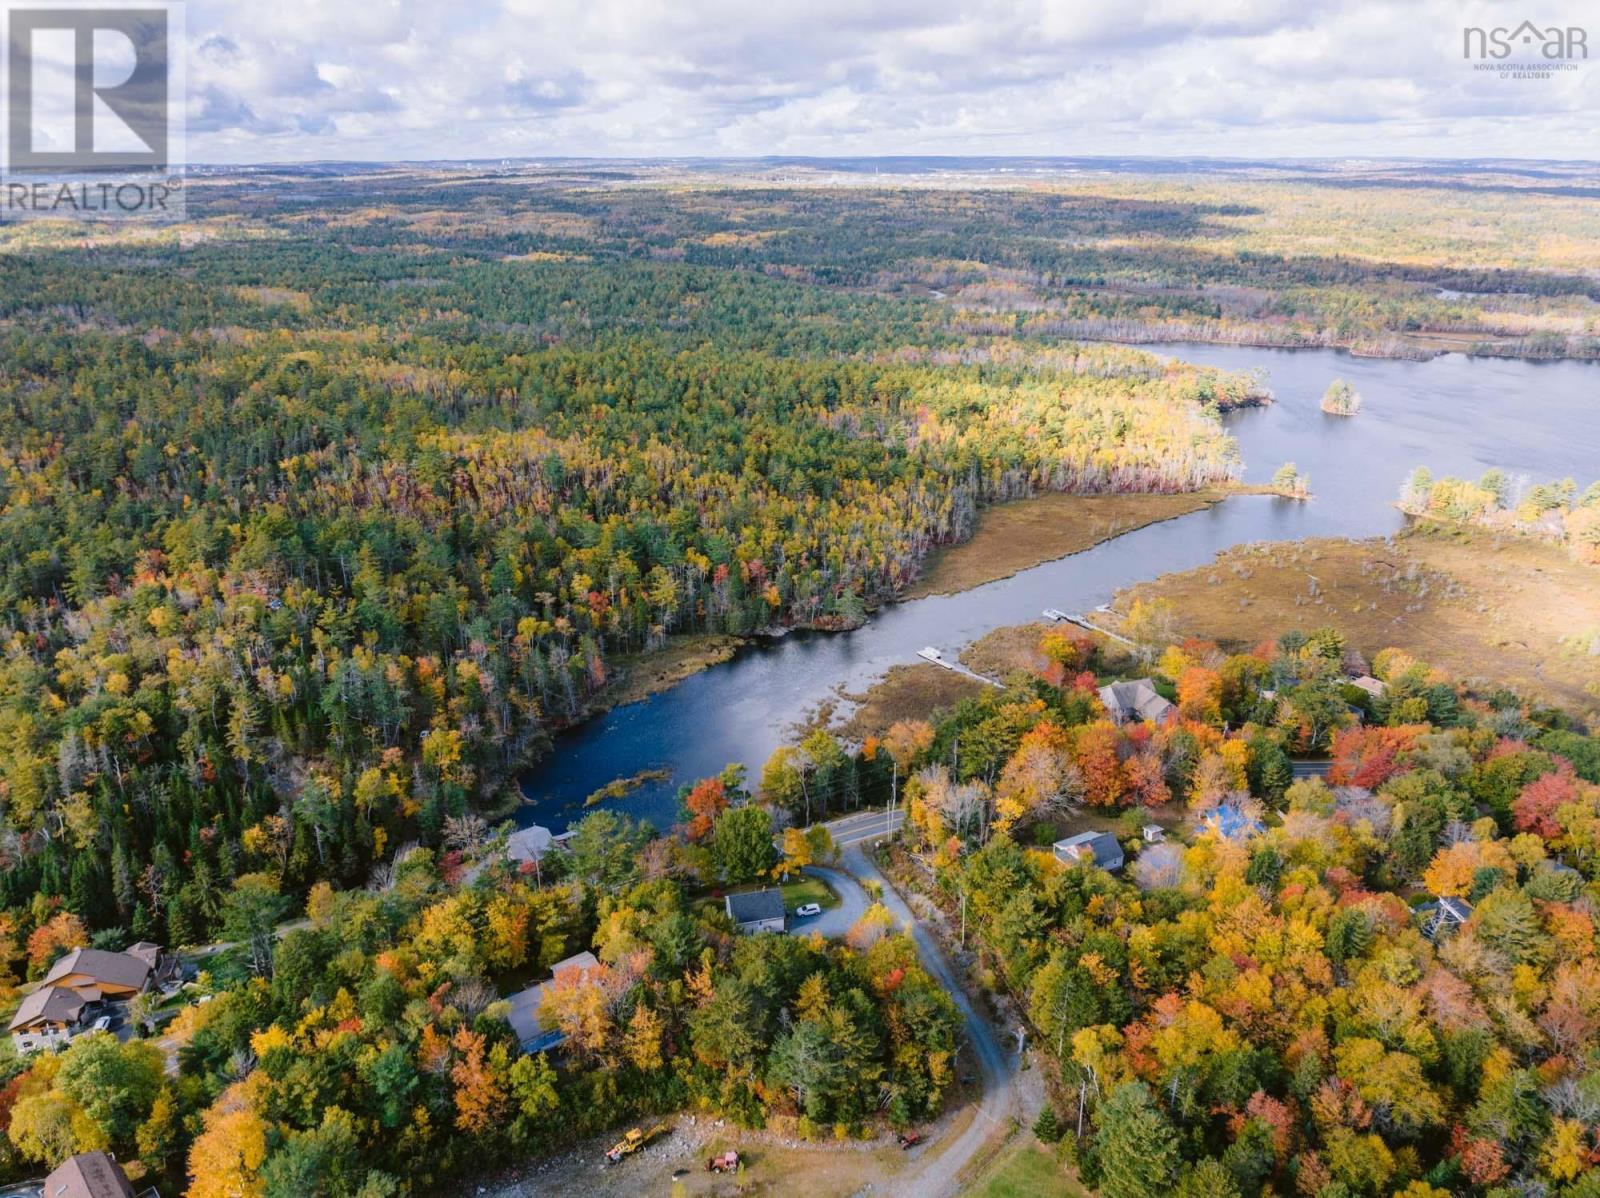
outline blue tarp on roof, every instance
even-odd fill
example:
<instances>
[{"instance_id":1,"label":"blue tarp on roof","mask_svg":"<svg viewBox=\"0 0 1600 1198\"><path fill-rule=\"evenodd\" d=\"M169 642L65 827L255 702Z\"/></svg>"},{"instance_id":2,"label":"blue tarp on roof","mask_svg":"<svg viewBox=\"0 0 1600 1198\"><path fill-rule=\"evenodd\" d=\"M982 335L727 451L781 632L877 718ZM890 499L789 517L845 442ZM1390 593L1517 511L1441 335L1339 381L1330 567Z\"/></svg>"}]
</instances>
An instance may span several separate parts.
<instances>
[{"instance_id":1,"label":"blue tarp on roof","mask_svg":"<svg viewBox=\"0 0 1600 1198\"><path fill-rule=\"evenodd\" d=\"M1248 816L1237 807L1230 804L1223 804L1206 817L1206 825L1224 839L1233 840L1247 839L1258 834L1263 830L1260 822Z\"/></svg>"}]
</instances>

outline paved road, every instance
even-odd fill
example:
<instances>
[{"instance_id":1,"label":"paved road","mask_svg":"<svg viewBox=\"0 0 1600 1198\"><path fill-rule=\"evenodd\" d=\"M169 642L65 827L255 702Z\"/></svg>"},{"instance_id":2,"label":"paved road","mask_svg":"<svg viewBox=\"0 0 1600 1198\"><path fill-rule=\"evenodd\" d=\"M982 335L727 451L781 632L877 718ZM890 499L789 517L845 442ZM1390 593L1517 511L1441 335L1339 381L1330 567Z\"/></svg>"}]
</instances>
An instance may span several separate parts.
<instances>
[{"instance_id":1,"label":"paved road","mask_svg":"<svg viewBox=\"0 0 1600 1198\"><path fill-rule=\"evenodd\" d=\"M207 945L176 949L177 955L196 961L215 955L238 946L238 942L215 942ZM277 926L274 934L276 939L281 940L291 933L311 926L311 919L301 918Z\"/></svg>"},{"instance_id":2,"label":"paved road","mask_svg":"<svg viewBox=\"0 0 1600 1198\"><path fill-rule=\"evenodd\" d=\"M983 1090L972 1122L941 1151L931 1143L896 1181L895 1193L915 1198L950 1198L962 1190L956 1177L991 1137L1004 1130L1008 1120L1018 1115L1021 1105L1013 1084L1020 1060L1015 1052L999 1043L987 1019L968 998L958 974L930 931L922 925L863 849L863 842L876 837L870 835L851 841L841 854L840 868L807 867L806 872L825 879L841 897L841 905L813 919L794 924L792 930L804 933L815 930L831 937L843 935L870 903L862 882L875 882L881 889L883 901L900 927L909 931L925 968L946 989L964 1018L967 1041L982 1073ZM881 821L877 826L877 836L884 832Z\"/></svg>"},{"instance_id":3,"label":"paved road","mask_svg":"<svg viewBox=\"0 0 1600 1198\"><path fill-rule=\"evenodd\" d=\"M885 837L899 830L905 823L905 812L902 808L895 811L892 816L883 811L870 811L834 820L826 824L836 846L842 849L854 845Z\"/></svg>"},{"instance_id":4,"label":"paved road","mask_svg":"<svg viewBox=\"0 0 1600 1198\"><path fill-rule=\"evenodd\" d=\"M855 878L837 869L809 865L802 870L805 874L822 879L840 899L839 906L826 910L819 916L809 918L789 917L789 930L791 934L804 935L817 932L830 939L842 938L865 912L871 901L866 892Z\"/></svg>"}]
</instances>

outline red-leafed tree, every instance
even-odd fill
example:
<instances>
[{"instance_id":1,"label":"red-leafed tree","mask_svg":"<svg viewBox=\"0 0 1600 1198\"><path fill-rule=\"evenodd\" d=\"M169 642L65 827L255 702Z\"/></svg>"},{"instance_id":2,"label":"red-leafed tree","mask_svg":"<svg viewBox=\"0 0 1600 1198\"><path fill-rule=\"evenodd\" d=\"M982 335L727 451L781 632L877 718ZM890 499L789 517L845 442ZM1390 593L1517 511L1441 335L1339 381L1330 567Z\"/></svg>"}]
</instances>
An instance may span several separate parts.
<instances>
[{"instance_id":1,"label":"red-leafed tree","mask_svg":"<svg viewBox=\"0 0 1600 1198\"><path fill-rule=\"evenodd\" d=\"M690 841L699 842L709 835L718 815L727 809L728 803L725 783L718 777L710 777L697 782L685 798L684 805L690 817L685 829L685 834Z\"/></svg>"},{"instance_id":2,"label":"red-leafed tree","mask_svg":"<svg viewBox=\"0 0 1600 1198\"><path fill-rule=\"evenodd\" d=\"M1573 802L1577 796L1576 778L1570 765L1561 760L1556 771L1544 774L1525 785L1512 805L1513 822L1518 831L1535 833L1547 840L1552 840L1562 835L1562 828L1556 818L1556 812L1562 805Z\"/></svg>"}]
</instances>

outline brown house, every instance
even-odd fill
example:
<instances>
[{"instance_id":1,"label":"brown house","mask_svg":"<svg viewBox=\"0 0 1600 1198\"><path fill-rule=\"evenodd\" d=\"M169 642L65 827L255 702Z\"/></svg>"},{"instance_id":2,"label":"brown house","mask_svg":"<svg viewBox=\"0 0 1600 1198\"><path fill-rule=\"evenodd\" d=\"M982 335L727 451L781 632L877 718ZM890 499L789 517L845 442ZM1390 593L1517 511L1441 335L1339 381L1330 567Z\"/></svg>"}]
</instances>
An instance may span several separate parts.
<instances>
[{"instance_id":1,"label":"brown house","mask_svg":"<svg viewBox=\"0 0 1600 1198\"><path fill-rule=\"evenodd\" d=\"M122 1169L110 1155L104 1152L97 1151L71 1156L48 1176L43 1184L41 1198L134 1198L134 1192Z\"/></svg>"},{"instance_id":2,"label":"brown house","mask_svg":"<svg viewBox=\"0 0 1600 1198\"><path fill-rule=\"evenodd\" d=\"M155 967L146 956L129 952L113 952L81 947L70 952L54 964L41 985L41 989L47 987L71 989L91 1000L110 999L129 999L149 988Z\"/></svg>"},{"instance_id":3,"label":"brown house","mask_svg":"<svg viewBox=\"0 0 1600 1198\"><path fill-rule=\"evenodd\" d=\"M57 961L35 991L23 1000L9 1026L16 1049L22 1053L60 1047L85 1029L85 1022L101 1010L101 1004L125 1002L155 985L165 987L178 981L179 962L151 942L139 942L122 953L86 948L74 949Z\"/></svg>"},{"instance_id":4,"label":"brown house","mask_svg":"<svg viewBox=\"0 0 1600 1198\"><path fill-rule=\"evenodd\" d=\"M14 1045L20 1054L62 1046L81 1030L82 1015L89 1001L71 989L50 989L40 988L23 999L9 1026Z\"/></svg>"}]
</instances>

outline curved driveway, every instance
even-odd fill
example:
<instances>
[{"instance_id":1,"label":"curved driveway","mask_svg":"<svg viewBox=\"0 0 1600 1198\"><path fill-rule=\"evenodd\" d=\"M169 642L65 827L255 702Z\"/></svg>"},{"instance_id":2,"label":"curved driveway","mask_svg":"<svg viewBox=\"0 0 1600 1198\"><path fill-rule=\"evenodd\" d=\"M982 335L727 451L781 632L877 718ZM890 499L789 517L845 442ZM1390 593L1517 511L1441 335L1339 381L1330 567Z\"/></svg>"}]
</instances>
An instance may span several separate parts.
<instances>
[{"instance_id":1,"label":"curved driveway","mask_svg":"<svg viewBox=\"0 0 1600 1198\"><path fill-rule=\"evenodd\" d=\"M860 882L869 881L880 885L884 903L900 927L909 931L925 969L946 989L965 1020L966 1037L982 1073L983 1089L971 1122L947 1145L929 1144L896 1181L895 1193L917 1198L949 1198L963 1190L957 1176L992 1136L1008 1131L1007 1123L1019 1114L1019 1101L1013 1084L1019 1061L1017 1054L1000 1046L988 1022L970 1000L958 974L931 933L922 924L864 851L862 843L875 837L864 836L858 841L847 841L841 855L840 868L807 867L805 871L827 881L841 899L840 905L813 919L794 922L791 930L802 935L816 930L829 937L843 936L871 902Z\"/></svg>"}]
</instances>

